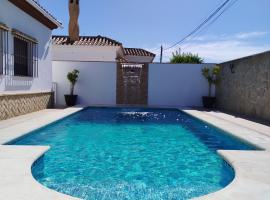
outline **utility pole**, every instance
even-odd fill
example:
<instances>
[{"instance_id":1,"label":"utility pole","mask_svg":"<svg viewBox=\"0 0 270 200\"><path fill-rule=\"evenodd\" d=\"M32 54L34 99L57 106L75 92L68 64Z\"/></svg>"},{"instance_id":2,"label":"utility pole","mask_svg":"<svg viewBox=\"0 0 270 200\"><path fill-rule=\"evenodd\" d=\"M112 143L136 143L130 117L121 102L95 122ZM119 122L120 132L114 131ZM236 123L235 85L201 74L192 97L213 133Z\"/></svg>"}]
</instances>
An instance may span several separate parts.
<instances>
[{"instance_id":1,"label":"utility pole","mask_svg":"<svg viewBox=\"0 0 270 200\"><path fill-rule=\"evenodd\" d=\"M163 46L161 45L160 60L160 63L162 63L163 53Z\"/></svg>"}]
</instances>

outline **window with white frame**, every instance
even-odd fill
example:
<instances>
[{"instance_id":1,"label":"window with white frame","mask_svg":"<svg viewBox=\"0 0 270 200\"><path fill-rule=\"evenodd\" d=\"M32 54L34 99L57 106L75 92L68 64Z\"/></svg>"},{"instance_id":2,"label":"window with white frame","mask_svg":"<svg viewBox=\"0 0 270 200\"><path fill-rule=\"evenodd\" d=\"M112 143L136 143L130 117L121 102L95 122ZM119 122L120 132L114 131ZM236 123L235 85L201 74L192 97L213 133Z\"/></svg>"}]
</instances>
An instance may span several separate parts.
<instances>
[{"instance_id":1,"label":"window with white frame","mask_svg":"<svg viewBox=\"0 0 270 200\"><path fill-rule=\"evenodd\" d=\"M3 24L0 23L0 75L7 74L8 62L8 27L7 27Z\"/></svg>"},{"instance_id":2,"label":"window with white frame","mask_svg":"<svg viewBox=\"0 0 270 200\"><path fill-rule=\"evenodd\" d=\"M16 76L38 77L38 44L37 40L18 31L13 29L12 33L14 37L14 49L13 62L14 64L13 75Z\"/></svg>"}]
</instances>

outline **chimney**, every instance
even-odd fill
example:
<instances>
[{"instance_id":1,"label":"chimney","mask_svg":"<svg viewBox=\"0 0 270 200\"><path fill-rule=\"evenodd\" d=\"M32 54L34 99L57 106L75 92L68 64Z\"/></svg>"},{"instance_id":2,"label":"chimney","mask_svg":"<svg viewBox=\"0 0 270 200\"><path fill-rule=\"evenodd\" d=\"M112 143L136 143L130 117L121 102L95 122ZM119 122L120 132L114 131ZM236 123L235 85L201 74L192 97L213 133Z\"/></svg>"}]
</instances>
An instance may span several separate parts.
<instances>
[{"instance_id":1,"label":"chimney","mask_svg":"<svg viewBox=\"0 0 270 200\"><path fill-rule=\"evenodd\" d=\"M69 23L69 38L71 42L73 42L79 40L79 26L78 21L80 9L79 11L79 0L69 0L69 14L70 18Z\"/></svg>"}]
</instances>

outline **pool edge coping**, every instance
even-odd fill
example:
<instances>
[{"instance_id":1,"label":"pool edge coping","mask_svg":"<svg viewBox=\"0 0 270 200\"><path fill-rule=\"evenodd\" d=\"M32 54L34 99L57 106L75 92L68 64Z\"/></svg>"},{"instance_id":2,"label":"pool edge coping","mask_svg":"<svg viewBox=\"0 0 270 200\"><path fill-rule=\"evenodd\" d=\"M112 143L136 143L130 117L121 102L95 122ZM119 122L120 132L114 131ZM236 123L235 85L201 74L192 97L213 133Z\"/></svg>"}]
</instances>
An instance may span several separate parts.
<instances>
[{"instance_id":1,"label":"pool edge coping","mask_svg":"<svg viewBox=\"0 0 270 200\"><path fill-rule=\"evenodd\" d=\"M5 195L5 199L14 200L18 199L23 200L37 199L42 200L50 199L67 200L79 200L78 198L58 192L55 190L48 188L40 183L34 178L31 170L34 163L40 158L49 150L50 146L24 146L8 145L11 141L16 140L25 136L32 132L45 127L56 122L61 120L82 110L86 107L84 106L77 106L64 109L58 110L54 113L49 113L54 116L45 116L45 118L40 117L41 122L36 125L31 127L23 128L23 131L15 130L11 137L7 135L10 130L9 126L2 128L2 130L7 129L6 134L1 132L0 143L0 171L1 177L4 177L4 182L2 179L0 182L0 196ZM26 126L24 121L19 122L19 127ZM15 167L15 171L12 166L9 167L11 162L14 166L20 166L19 168ZM24 154L16 157L16 154L21 154L19 153L24 152ZM27 116L32 114L39 113L38 112L27 114ZM29 188L28 192L24 188ZM1 172L6 172L2 175ZM15 159L13 156L15 153ZM22 179L18 179L19 176ZM15 189L14 186L18 186ZM26 121L29 122L29 119Z\"/></svg>"},{"instance_id":2,"label":"pool edge coping","mask_svg":"<svg viewBox=\"0 0 270 200\"><path fill-rule=\"evenodd\" d=\"M41 116L36 119L31 118L31 121L29 123L29 119L25 121L21 121L17 124L16 125L18 129L17 130L12 127L15 124L11 124L13 125L2 128L0 126L0 130L3 131L0 135L0 145L6 145L14 140L16 140L25 136L32 132L45 127L49 125L57 122L84 109L86 107L82 106L79 106L75 107L71 107L63 109L57 110L56 109L54 114L53 111L50 116ZM24 116L19 116L17 117L6 120L0 121L2 124L4 121L15 120L18 118L23 117ZM32 114L38 114L41 112L42 115L42 111L38 111L38 112L31 113L24 115L25 116L29 116ZM33 125L33 120L37 120L34 123L36 123L37 124ZM12 133L11 136L9 131L13 132Z\"/></svg>"},{"instance_id":3,"label":"pool edge coping","mask_svg":"<svg viewBox=\"0 0 270 200\"><path fill-rule=\"evenodd\" d=\"M235 173L235 177L230 184L218 191L201 196L193 198L193 200L229 200L233 199L242 200L265 200L270 199L270 138L260 133L246 127L234 124L232 122L224 120L208 114L203 111L195 110L197 109L179 108L177 109L184 112L187 114L215 127L236 138L242 141L252 145L260 149L260 150L247 151L243 150L218 150L218 154L232 167Z\"/></svg>"},{"instance_id":4,"label":"pool edge coping","mask_svg":"<svg viewBox=\"0 0 270 200\"><path fill-rule=\"evenodd\" d=\"M19 146L1 145L0 148L1 149L0 154L0 172L2 180L1 179L0 186L1 196L3 196L7 199L11 200L15 199L26 200L35 199L44 200L48 199L67 200L79 200L78 198L67 195L48 188L40 183L33 177L32 172L32 165L49 150L50 146ZM9 178L13 176L15 178Z\"/></svg>"}]
</instances>

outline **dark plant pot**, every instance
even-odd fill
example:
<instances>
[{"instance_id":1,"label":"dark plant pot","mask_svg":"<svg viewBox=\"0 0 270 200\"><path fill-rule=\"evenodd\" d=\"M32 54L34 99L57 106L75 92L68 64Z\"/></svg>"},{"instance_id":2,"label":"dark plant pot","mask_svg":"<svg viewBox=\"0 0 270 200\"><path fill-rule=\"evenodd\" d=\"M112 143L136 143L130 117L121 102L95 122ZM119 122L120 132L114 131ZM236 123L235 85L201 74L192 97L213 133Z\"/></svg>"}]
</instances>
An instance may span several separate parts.
<instances>
[{"instance_id":1,"label":"dark plant pot","mask_svg":"<svg viewBox=\"0 0 270 200\"><path fill-rule=\"evenodd\" d=\"M77 101L77 96L79 95L65 95L65 101L67 106L70 107L75 106Z\"/></svg>"},{"instance_id":2,"label":"dark plant pot","mask_svg":"<svg viewBox=\"0 0 270 200\"><path fill-rule=\"evenodd\" d=\"M203 103L203 107L208 109L212 109L214 106L216 102L216 97L203 96L202 99Z\"/></svg>"}]
</instances>

